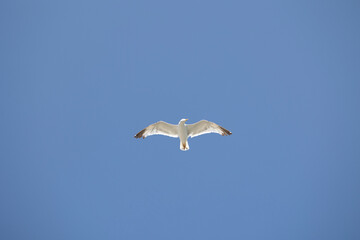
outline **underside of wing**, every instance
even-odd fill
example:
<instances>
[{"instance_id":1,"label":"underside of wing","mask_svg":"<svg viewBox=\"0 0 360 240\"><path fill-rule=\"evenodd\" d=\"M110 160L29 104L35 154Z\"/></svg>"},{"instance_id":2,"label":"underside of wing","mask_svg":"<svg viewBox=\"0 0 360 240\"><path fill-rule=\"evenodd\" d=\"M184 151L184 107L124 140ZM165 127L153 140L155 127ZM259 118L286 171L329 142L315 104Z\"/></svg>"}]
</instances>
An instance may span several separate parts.
<instances>
[{"instance_id":1,"label":"underside of wing","mask_svg":"<svg viewBox=\"0 0 360 240\"><path fill-rule=\"evenodd\" d=\"M148 136L155 135L163 135L176 138L178 137L178 126L161 121L158 122L153 124L149 126L142 130L133 137L138 138L144 138Z\"/></svg>"},{"instance_id":2,"label":"underside of wing","mask_svg":"<svg viewBox=\"0 0 360 240\"><path fill-rule=\"evenodd\" d=\"M206 120L202 120L196 123L187 125L189 138L190 137L194 137L205 134L210 133L217 133L224 136L227 135L231 135L232 133L228 130L220 126L215 123Z\"/></svg>"}]
</instances>

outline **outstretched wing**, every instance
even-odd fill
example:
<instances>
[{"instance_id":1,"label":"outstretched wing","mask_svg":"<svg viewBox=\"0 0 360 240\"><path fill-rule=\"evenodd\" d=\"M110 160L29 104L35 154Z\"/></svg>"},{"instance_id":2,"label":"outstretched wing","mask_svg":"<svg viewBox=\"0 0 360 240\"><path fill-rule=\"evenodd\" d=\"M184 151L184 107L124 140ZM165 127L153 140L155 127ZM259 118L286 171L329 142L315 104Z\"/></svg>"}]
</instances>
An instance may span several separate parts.
<instances>
[{"instance_id":1,"label":"outstretched wing","mask_svg":"<svg viewBox=\"0 0 360 240\"><path fill-rule=\"evenodd\" d=\"M138 138L144 138L148 136L155 135L163 135L176 138L178 137L178 126L161 121L158 122L153 124L149 126L142 130L133 137Z\"/></svg>"},{"instance_id":2,"label":"outstretched wing","mask_svg":"<svg viewBox=\"0 0 360 240\"><path fill-rule=\"evenodd\" d=\"M187 125L188 133L189 137L195 137L203 134L212 133L216 133L220 134L224 136L227 135L231 135L232 133L228 130L212 122L206 120L202 120L196 123Z\"/></svg>"}]
</instances>

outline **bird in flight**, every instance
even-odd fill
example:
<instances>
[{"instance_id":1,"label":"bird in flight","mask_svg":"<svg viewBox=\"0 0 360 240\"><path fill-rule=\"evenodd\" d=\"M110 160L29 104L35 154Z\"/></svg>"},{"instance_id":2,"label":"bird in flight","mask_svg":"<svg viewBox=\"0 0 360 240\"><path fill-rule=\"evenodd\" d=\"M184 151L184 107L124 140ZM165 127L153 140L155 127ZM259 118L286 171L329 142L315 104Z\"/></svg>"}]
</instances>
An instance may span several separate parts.
<instances>
[{"instance_id":1,"label":"bird in flight","mask_svg":"<svg viewBox=\"0 0 360 240\"><path fill-rule=\"evenodd\" d=\"M212 122L206 120L202 120L196 123L192 124L184 124L189 119L181 119L178 125L170 124L163 121L160 121L150 125L138 133L133 137L138 138L145 138L152 135L162 135L176 138L180 138L180 150L186 151L189 150L188 137L194 137L205 134L210 133L217 133L223 136L231 135L232 133L228 130Z\"/></svg>"}]
</instances>

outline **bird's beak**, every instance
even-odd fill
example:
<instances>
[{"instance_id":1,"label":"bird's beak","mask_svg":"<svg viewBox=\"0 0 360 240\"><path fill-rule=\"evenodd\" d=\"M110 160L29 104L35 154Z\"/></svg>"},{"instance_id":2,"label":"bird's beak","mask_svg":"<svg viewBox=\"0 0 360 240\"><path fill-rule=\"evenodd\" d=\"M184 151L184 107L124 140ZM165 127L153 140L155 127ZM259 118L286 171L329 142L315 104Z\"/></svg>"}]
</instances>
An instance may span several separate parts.
<instances>
[{"instance_id":1,"label":"bird's beak","mask_svg":"<svg viewBox=\"0 0 360 240\"><path fill-rule=\"evenodd\" d=\"M189 120L190 119L185 119L185 122Z\"/></svg>"}]
</instances>

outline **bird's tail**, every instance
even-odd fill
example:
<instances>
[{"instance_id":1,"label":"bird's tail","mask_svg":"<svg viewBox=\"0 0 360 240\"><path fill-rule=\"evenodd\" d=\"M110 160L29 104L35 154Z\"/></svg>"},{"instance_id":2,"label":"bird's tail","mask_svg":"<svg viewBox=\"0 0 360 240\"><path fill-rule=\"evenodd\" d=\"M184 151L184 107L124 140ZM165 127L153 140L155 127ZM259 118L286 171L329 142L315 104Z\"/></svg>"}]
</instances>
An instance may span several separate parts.
<instances>
[{"instance_id":1,"label":"bird's tail","mask_svg":"<svg viewBox=\"0 0 360 240\"><path fill-rule=\"evenodd\" d=\"M189 150L189 146L188 141L184 142L181 142L180 140L180 150L185 151Z\"/></svg>"}]
</instances>

